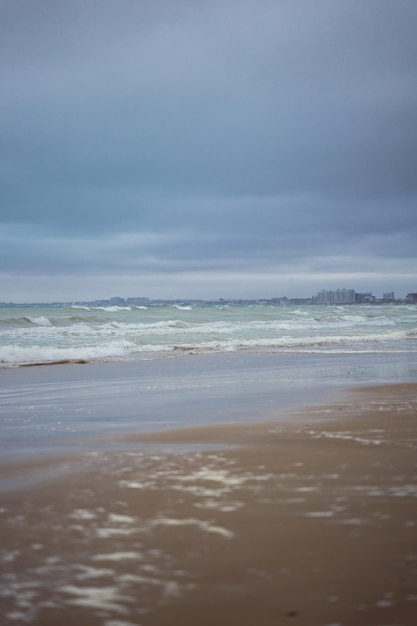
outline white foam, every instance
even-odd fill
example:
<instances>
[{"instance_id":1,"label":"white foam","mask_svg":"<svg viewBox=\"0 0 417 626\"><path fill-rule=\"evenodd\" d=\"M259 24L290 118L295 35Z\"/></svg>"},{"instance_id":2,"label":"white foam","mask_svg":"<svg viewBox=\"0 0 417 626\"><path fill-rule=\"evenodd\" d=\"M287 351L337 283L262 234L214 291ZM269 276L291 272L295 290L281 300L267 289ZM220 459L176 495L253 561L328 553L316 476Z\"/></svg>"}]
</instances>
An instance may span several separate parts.
<instances>
[{"instance_id":1,"label":"white foam","mask_svg":"<svg viewBox=\"0 0 417 626\"><path fill-rule=\"evenodd\" d=\"M131 529L132 528L119 528L105 527L95 528L95 533L98 538L110 538L120 536L128 536L136 533L139 531L135 528Z\"/></svg>"},{"instance_id":2,"label":"white foam","mask_svg":"<svg viewBox=\"0 0 417 626\"><path fill-rule=\"evenodd\" d=\"M27 623L28 621L28 616L24 613L20 611L12 611L8 613L7 612L6 616L9 620L13 621L17 621L20 624Z\"/></svg>"},{"instance_id":3,"label":"white foam","mask_svg":"<svg viewBox=\"0 0 417 626\"><path fill-rule=\"evenodd\" d=\"M154 482L146 481L139 482L139 481L126 480L122 480L118 483L120 487L123 487L133 489L148 489L156 486Z\"/></svg>"},{"instance_id":4,"label":"white foam","mask_svg":"<svg viewBox=\"0 0 417 626\"><path fill-rule=\"evenodd\" d=\"M88 510L84 509L76 509L71 513L69 517L73 519L82 520L91 520L96 518L96 514Z\"/></svg>"},{"instance_id":5,"label":"white foam","mask_svg":"<svg viewBox=\"0 0 417 626\"><path fill-rule=\"evenodd\" d=\"M124 311L128 312L132 310L131 307L127 306L97 306L91 309L92 310L101 310L107 312L124 312Z\"/></svg>"},{"instance_id":6,"label":"white foam","mask_svg":"<svg viewBox=\"0 0 417 626\"><path fill-rule=\"evenodd\" d=\"M129 355L136 346L130 342L125 340L115 341L99 346L93 346L83 345L80 339L80 345L76 347L54 347L51 341L49 346L43 346L38 344L34 344L30 346L6 345L0 347L0 363L30 364L41 363L53 363L69 361L91 361L109 358L125 357Z\"/></svg>"},{"instance_id":7,"label":"white foam","mask_svg":"<svg viewBox=\"0 0 417 626\"><path fill-rule=\"evenodd\" d=\"M128 524L132 524L135 522L135 518L131 516L119 514L111 513L109 513L108 516L109 521L115 523Z\"/></svg>"},{"instance_id":8,"label":"white foam","mask_svg":"<svg viewBox=\"0 0 417 626\"><path fill-rule=\"evenodd\" d=\"M59 588L61 592L75 597L67 601L70 604L103 610L109 610L123 614L127 614L128 610L123 604L127 602L133 602L133 598L121 594L117 587L80 587L73 585L66 585Z\"/></svg>"},{"instance_id":9,"label":"white foam","mask_svg":"<svg viewBox=\"0 0 417 626\"><path fill-rule=\"evenodd\" d=\"M181 594L181 589L179 584L175 581L167 581L155 577L136 574L124 574L117 577L117 582L122 585L132 583L149 586L150 585L156 587L161 587L164 598L173 597L179 597Z\"/></svg>"},{"instance_id":10,"label":"white foam","mask_svg":"<svg viewBox=\"0 0 417 626\"><path fill-rule=\"evenodd\" d=\"M52 325L50 321L47 317L41 315L39 316L27 316L25 319L31 323L38 326L50 326Z\"/></svg>"},{"instance_id":11,"label":"white foam","mask_svg":"<svg viewBox=\"0 0 417 626\"><path fill-rule=\"evenodd\" d=\"M226 470L220 469L215 469L208 467L203 467L198 470L190 474L179 476L174 476L172 480L184 481L182 482L203 481L220 482L224 486L233 487L243 485L250 479L263 480L267 477L251 475L250 476L234 475Z\"/></svg>"},{"instance_id":12,"label":"white foam","mask_svg":"<svg viewBox=\"0 0 417 626\"><path fill-rule=\"evenodd\" d=\"M121 551L119 552L107 553L97 554L92 557L94 561L114 561L135 560L142 560L143 556L141 553L133 551Z\"/></svg>"},{"instance_id":13,"label":"white foam","mask_svg":"<svg viewBox=\"0 0 417 626\"><path fill-rule=\"evenodd\" d=\"M10 563L15 561L20 552L19 550L2 550L1 555L1 561L4 563Z\"/></svg>"},{"instance_id":14,"label":"white foam","mask_svg":"<svg viewBox=\"0 0 417 626\"><path fill-rule=\"evenodd\" d=\"M323 518L332 517L334 516L334 511L311 511L313 512L308 512L304 515L307 517Z\"/></svg>"},{"instance_id":15,"label":"white foam","mask_svg":"<svg viewBox=\"0 0 417 626\"><path fill-rule=\"evenodd\" d=\"M315 438L320 438L320 437L332 439L337 439L354 441L361 444L368 445L380 445L384 442L379 439L370 439L353 435L352 433L334 432L329 432L323 431L319 434L314 434L312 430L311 432Z\"/></svg>"},{"instance_id":16,"label":"white foam","mask_svg":"<svg viewBox=\"0 0 417 626\"><path fill-rule=\"evenodd\" d=\"M375 497L379 497L383 496L388 497L412 497L417 498L417 484L403 484L405 485L389 486L385 486L381 485L375 486L371 485L363 486L356 486L352 489L357 492L363 493L367 496Z\"/></svg>"},{"instance_id":17,"label":"white foam","mask_svg":"<svg viewBox=\"0 0 417 626\"><path fill-rule=\"evenodd\" d=\"M209 488L196 485L189 486L179 485L173 485L172 489L186 493L191 493L199 497L215 497L219 498L224 495L230 493L230 487L225 487Z\"/></svg>"},{"instance_id":18,"label":"white foam","mask_svg":"<svg viewBox=\"0 0 417 626\"><path fill-rule=\"evenodd\" d=\"M82 565L75 565L75 569L81 570L81 572L75 576L79 580L85 580L93 578L93 579L98 578L106 577L114 575L114 571L110 569L102 568L101 569L90 566Z\"/></svg>"},{"instance_id":19,"label":"white foam","mask_svg":"<svg viewBox=\"0 0 417 626\"><path fill-rule=\"evenodd\" d=\"M225 538L230 539L234 537L234 533L226 528L210 524L210 522L193 518L185 518L181 519L161 517L151 522L152 527L161 526L189 526L187 525L196 526L200 530L206 532L220 535Z\"/></svg>"},{"instance_id":20,"label":"white foam","mask_svg":"<svg viewBox=\"0 0 417 626\"><path fill-rule=\"evenodd\" d=\"M208 499L201 502L198 502L193 505L197 508L206 509L213 509L218 510L222 512L232 512L238 510L244 506L242 502L236 502L238 501L230 502L223 502L218 500L212 499Z\"/></svg>"}]
</instances>

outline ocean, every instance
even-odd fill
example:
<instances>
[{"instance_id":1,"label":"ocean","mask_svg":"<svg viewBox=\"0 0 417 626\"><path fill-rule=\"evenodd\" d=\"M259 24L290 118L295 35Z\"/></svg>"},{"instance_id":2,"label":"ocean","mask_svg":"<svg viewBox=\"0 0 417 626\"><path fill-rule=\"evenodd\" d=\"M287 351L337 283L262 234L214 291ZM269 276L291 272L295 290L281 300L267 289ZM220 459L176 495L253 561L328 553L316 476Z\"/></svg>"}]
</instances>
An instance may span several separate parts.
<instances>
[{"instance_id":1,"label":"ocean","mask_svg":"<svg viewBox=\"0 0 417 626\"><path fill-rule=\"evenodd\" d=\"M241 306L86 307L66 306L0 307L0 454L4 460L98 445L102 447L105 438L110 446L115 434L218 423L282 419L288 408L327 402L333 393L350 386L417 381L417 306L392 306L301 307Z\"/></svg>"},{"instance_id":2,"label":"ocean","mask_svg":"<svg viewBox=\"0 0 417 626\"><path fill-rule=\"evenodd\" d=\"M66 306L0 307L0 367L8 367L21 365L86 361L114 361L161 358L183 353L200 354L250 352L255 353L304 354L340 354L363 353L374 354L389 353L402 354L417 353L417 306L306 306L302 307L282 306L173 306Z\"/></svg>"}]
</instances>

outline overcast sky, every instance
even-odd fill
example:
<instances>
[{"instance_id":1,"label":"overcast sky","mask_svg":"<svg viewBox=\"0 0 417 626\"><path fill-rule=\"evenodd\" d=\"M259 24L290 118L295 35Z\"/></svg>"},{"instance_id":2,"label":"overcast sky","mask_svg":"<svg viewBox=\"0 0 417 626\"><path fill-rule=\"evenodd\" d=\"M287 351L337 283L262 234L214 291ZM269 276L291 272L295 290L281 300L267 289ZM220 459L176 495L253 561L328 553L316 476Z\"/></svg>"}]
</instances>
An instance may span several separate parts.
<instances>
[{"instance_id":1,"label":"overcast sky","mask_svg":"<svg viewBox=\"0 0 417 626\"><path fill-rule=\"evenodd\" d=\"M39 0L0 0L0 301L65 300L136 296L184 298L308 296L322 289L352 288L377 294L394 289L397 297L417 289L417 6L416 0Z\"/></svg>"}]
</instances>

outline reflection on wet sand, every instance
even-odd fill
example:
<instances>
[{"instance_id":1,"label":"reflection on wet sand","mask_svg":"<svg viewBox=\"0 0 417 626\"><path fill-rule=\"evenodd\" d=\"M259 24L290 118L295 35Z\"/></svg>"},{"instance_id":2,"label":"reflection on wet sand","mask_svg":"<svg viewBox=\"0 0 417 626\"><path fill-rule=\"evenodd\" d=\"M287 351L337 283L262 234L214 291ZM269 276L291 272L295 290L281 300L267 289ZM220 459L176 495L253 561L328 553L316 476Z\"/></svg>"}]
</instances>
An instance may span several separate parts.
<instances>
[{"instance_id":1,"label":"reflection on wet sand","mask_svg":"<svg viewBox=\"0 0 417 626\"><path fill-rule=\"evenodd\" d=\"M417 410L417 385L400 385L347 392L336 405L296 413L294 422L217 426L143 435L131 443L165 443L166 447L92 451L66 461L66 472L52 479L54 462L49 458L49 481L4 493L0 510L2 567L0 601L4 624L120 626L229 623L274 625L292 621L300 625L353 624L368 626L387 624L415 625L417 617ZM193 449L192 442L234 444L227 448ZM175 444L186 442L189 446L174 453Z\"/></svg>"}]
</instances>

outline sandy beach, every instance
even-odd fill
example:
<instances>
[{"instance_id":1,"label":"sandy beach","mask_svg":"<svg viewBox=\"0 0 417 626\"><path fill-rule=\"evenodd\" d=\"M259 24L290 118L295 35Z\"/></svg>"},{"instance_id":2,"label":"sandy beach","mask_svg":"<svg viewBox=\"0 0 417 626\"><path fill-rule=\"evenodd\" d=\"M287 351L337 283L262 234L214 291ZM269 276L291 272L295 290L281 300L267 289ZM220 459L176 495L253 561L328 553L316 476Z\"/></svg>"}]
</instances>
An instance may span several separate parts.
<instances>
[{"instance_id":1,"label":"sandy beach","mask_svg":"<svg viewBox=\"0 0 417 626\"><path fill-rule=\"evenodd\" d=\"M293 410L289 421L206 426L120 437L126 448L28 460L0 465L1 477L32 474L34 484L22 484L1 493L1 623L5 625L152 626L178 625L281 624L318 625L413 626L417 621L417 383L346 390L334 404Z\"/></svg>"}]
</instances>

